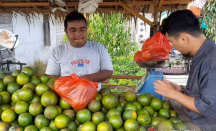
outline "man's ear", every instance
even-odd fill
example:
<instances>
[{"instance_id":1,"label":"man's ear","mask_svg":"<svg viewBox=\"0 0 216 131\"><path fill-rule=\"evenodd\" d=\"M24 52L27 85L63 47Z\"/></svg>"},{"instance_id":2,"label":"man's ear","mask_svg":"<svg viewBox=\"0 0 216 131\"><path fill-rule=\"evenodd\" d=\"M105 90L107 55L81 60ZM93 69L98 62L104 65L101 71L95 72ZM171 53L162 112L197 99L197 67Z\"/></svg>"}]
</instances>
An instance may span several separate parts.
<instances>
[{"instance_id":1,"label":"man's ear","mask_svg":"<svg viewBox=\"0 0 216 131\"><path fill-rule=\"evenodd\" d=\"M66 28L65 30L64 28L64 32L67 34Z\"/></svg>"},{"instance_id":2,"label":"man's ear","mask_svg":"<svg viewBox=\"0 0 216 131\"><path fill-rule=\"evenodd\" d=\"M188 42L189 38L188 40L189 37L187 33L180 33L179 38L178 36L178 41L181 43L187 44L189 41Z\"/></svg>"}]
</instances>

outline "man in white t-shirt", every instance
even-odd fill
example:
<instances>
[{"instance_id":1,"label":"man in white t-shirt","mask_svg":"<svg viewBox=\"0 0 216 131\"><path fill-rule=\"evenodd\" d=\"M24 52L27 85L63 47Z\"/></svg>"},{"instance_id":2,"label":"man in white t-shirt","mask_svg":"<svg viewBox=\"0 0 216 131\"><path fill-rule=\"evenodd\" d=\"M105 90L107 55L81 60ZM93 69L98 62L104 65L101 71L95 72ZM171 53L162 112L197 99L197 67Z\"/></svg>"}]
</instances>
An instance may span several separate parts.
<instances>
[{"instance_id":1,"label":"man in white t-shirt","mask_svg":"<svg viewBox=\"0 0 216 131\"><path fill-rule=\"evenodd\" d=\"M64 22L65 30L66 33L69 39L69 42L65 44L60 45L53 49L52 53L49 59L46 71L46 75L47 74L51 77L57 78L63 76L68 76L75 73L79 76L94 82L99 82L99 90L101 86L100 82L101 82L107 79L112 78L111 77L113 73L113 66L109 55L106 49L102 44L89 41L85 40L87 39L87 23L85 18L82 14L75 11L67 15L67 16Z\"/></svg>"}]
</instances>

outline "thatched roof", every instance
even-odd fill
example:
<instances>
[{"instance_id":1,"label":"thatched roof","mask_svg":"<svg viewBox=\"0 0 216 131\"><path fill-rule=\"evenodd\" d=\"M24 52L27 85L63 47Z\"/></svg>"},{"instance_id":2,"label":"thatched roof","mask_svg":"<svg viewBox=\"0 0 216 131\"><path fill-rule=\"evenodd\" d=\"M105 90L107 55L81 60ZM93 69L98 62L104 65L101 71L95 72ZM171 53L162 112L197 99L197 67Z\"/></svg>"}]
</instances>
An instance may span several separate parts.
<instances>
[{"instance_id":1,"label":"thatched roof","mask_svg":"<svg viewBox=\"0 0 216 131\"><path fill-rule=\"evenodd\" d=\"M16 15L16 13L20 13L28 17L34 16L36 12L37 13L50 16L50 15L54 15L54 16L63 18L70 12L78 9L79 0L61 0L59 1L63 1L66 5L62 4L58 2L59 0L0 0L0 15L9 14L7 13ZM192 1L193 0L103 0L103 2L99 3L99 7L97 8L96 12L105 13L109 13L115 11L121 11L126 15L131 15L136 16L140 13L137 12L149 12L151 7L156 7L151 13L156 12L154 11L159 12L167 10L168 11L172 11L184 8L186 8L188 3ZM147 19L146 21L147 23L151 25ZM145 18L142 19L145 21ZM55 12L52 11L55 10ZM137 16L140 17L142 16Z\"/></svg>"}]
</instances>

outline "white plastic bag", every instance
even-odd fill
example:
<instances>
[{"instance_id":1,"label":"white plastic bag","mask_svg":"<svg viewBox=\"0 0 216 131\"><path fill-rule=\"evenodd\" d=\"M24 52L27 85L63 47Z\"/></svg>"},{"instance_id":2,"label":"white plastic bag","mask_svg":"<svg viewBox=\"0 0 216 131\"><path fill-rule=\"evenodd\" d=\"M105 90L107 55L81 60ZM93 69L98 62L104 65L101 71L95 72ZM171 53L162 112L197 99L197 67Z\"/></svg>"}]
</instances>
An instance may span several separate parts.
<instances>
[{"instance_id":1,"label":"white plastic bag","mask_svg":"<svg viewBox=\"0 0 216 131\"><path fill-rule=\"evenodd\" d=\"M103 2L103 0L80 0L79 3L78 8L78 12L83 13L91 13L96 12L94 11L98 8L98 4L99 2Z\"/></svg>"}]
</instances>

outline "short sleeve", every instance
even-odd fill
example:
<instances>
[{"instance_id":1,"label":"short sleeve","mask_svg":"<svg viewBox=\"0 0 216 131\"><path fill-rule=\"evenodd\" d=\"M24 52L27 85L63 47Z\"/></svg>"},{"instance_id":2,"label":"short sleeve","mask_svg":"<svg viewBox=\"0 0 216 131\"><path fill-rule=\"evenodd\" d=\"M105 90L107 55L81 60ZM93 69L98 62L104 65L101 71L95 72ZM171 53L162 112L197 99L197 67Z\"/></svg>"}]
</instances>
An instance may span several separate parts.
<instances>
[{"instance_id":1,"label":"short sleeve","mask_svg":"<svg viewBox=\"0 0 216 131\"><path fill-rule=\"evenodd\" d=\"M202 85L201 90L199 96L195 98L195 105L198 110L206 117L210 119L211 119L215 120L216 118L216 85L216 67L215 65L210 67L205 67L205 75L202 76L202 78L200 78L200 82L202 82L203 83L199 85Z\"/></svg>"},{"instance_id":2,"label":"short sleeve","mask_svg":"<svg viewBox=\"0 0 216 131\"><path fill-rule=\"evenodd\" d=\"M57 49L53 49L53 50L48 61L47 67L46 70L46 74L51 75L55 75L60 76L60 66L59 57L60 57L58 52Z\"/></svg>"},{"instance_id":3,"label":"short sleeve","mask_svg":"<svg viewBox=\"0 0 216 131\"><path fill-rule=\"evenodd\" d=\"M111 59L109 54L107 50L104 46L102 46L101 51L100 60L100 64L101 70L109 70L113 71L113 67Z\"/></svg>"}]
</instances>

